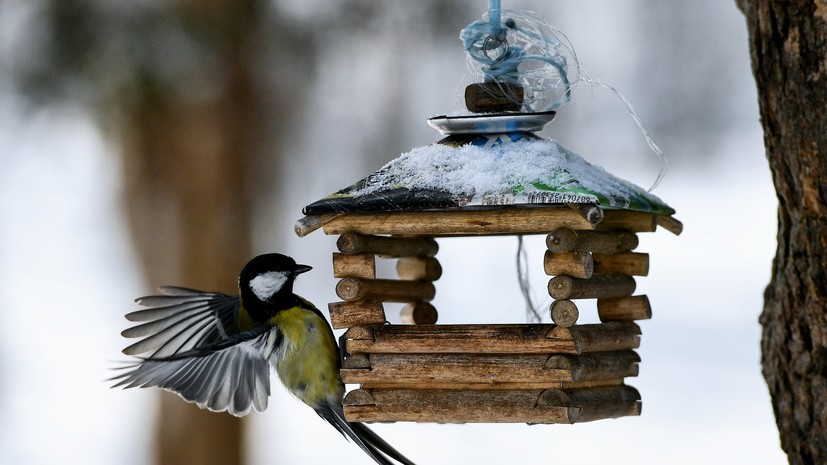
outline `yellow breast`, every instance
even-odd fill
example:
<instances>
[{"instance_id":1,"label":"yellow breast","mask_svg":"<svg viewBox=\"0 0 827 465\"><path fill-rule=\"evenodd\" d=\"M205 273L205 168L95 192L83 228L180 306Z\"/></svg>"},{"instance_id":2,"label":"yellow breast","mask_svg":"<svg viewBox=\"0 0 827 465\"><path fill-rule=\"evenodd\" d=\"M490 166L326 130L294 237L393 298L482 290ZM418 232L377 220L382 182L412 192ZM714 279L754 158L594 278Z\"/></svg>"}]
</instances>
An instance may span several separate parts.
<instances>
[{"instance_id":1,"label":"yellow breast","mask_svg":"<svg viewBox=\"0 0 827 465\"><path fill-rule=\"evenodd\" d=\"M298 306L280 312L269 321L279 328L283 337L282 344L276 351L275 363L278 376L287 389L305 403L315 408L330 400L339 400L344 391L339 378L337 362L337 346L332 332L326 320L318 314L310 310Z\"/></svg>"}]
</instances>

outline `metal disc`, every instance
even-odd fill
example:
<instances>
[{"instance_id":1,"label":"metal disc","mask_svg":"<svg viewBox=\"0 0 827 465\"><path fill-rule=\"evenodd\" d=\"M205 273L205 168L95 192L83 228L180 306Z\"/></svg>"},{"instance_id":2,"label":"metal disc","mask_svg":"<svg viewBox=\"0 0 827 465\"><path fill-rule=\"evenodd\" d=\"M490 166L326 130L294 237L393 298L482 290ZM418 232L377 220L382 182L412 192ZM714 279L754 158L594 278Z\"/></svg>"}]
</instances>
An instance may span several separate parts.
<instances>
[{"instance_id":1,"label":"metal disc","mask_svg":"<svg viewBox=\"0 0 827 465\"><path fill-rule=\"evenodd\" d=\"M526 113L498 113L455 116L440 115L428 119L428 124L445 135L454 134L482 134L524 132L536 132L542 130L544 126L553 120L557 113L550 111L548 112Z\"/></svg>"}]
</instances>

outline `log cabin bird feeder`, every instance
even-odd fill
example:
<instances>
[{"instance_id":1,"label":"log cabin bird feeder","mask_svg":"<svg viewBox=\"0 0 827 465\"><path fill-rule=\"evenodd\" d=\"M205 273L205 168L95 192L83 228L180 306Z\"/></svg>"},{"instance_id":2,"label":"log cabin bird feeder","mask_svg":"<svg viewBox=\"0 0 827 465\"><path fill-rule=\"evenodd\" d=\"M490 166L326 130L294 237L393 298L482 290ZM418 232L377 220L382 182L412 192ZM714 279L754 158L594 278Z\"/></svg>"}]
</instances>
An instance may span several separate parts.
<instances>
[{"instance_id":1,"label":"log cabin bird feeder","mask_svg":"<svg viewBox=\"0 0 827 465\"><path fill-rule=\"evenodd\" d=\"M555 117L555 111L526 111L522 84L489 78L465 89L467 113L429 118L428 122L446 137L436 143L407 152L357 183L306 206L294 229L300 237L320 228L328 235L338 235L337 252L333 253L333 269L339 301L328 304L333 329L347 329L340 339L342 354L341 377L346 384L359 386L344 397L344 415L351 422L521 423L576 423L641 414L641 399L638 391L624 380L638 374L640 329L634 321L651 318L650 303L646 295L635 295L636 278L649 274L649 254L636 251L639 233L654 232L659 226L679 235L683 225L673 217L674 210L652 194L589 163L568 148L534 134ZM437 324L437 310L431 304L442 269L436 257L439 248L435 238L442 237L545 234L547 247L542 258L552 301L549 310L552 324ZM579 312L576 302L596 298L600 324L577 324ZM396 259L398 279L377 279L376 259ZM388 324L383 303L406 303L401 312L401 324Z\"/></svg>"}]
</instances>

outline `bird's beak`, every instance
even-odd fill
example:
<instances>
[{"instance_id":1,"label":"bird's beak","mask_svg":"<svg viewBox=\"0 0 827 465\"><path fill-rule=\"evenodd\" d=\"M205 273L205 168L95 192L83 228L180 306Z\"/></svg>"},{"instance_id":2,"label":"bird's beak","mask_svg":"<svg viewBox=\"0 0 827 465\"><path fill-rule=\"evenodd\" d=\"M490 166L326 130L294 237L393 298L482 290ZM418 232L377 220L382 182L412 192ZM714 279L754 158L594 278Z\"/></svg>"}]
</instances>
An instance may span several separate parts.
<instances>
[{"instance_id":1,"label":"bird's beak","mask_svg":"<svg viewBox=\"0 0 827 465\"><path fill-rule=\"evenodd\" d=\"M304 273L309 271L313 268L309 265L297 264L294 270L294 272L296 275Z\"/></svg>"}]
</instances>

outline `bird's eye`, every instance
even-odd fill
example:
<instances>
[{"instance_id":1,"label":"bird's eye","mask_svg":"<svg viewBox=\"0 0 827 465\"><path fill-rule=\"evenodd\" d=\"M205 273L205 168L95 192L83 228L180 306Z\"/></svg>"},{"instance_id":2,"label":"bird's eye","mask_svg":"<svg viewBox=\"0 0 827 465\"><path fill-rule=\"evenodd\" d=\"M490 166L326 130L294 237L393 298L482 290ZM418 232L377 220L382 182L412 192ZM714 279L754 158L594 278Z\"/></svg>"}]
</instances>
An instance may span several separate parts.
<instances>
[{"instance_id":1,"label":"bird's eye","mask_svg":"<svg viewBox=\"0 0 827 465\"><path fill-rule=\"evenodd\" d=\"M271 271L269 272L261 273L251 280L249 284L251 290L260 300L267 300L280 290L288 280L289 276L286 272Z\"/></svg>"}]
</instances>

